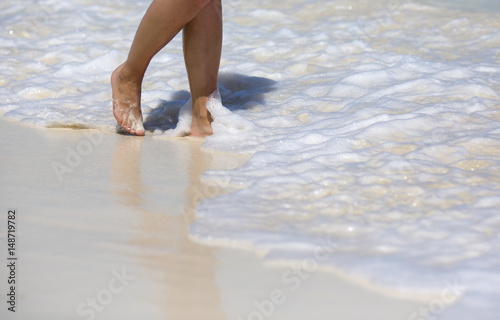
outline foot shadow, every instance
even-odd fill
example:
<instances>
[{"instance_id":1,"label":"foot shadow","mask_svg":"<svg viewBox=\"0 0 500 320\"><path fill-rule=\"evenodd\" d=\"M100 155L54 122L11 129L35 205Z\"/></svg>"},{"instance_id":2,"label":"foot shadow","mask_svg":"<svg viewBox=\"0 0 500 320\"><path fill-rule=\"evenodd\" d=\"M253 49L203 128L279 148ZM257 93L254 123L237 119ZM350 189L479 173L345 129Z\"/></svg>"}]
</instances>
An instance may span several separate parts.
<instances>
[{"instance_id":1,"label":"foot shadow","mask_svg":"<svg viewBox=\"0 0 500 320\"><path fill-rule=\"evenodd\" d=\"M223 105L231 111L250 109L258 105L265 104L265 94L276 89L276 81L261 77L251 77L240 74L228 73L220 73L219 78L218 85ZM146 131L154 131L158 129L162 131L175 128L178 121L179 110L190 98L190 93L185 90L174 92L170 101L160 100L159 104L151 110L145 118L144 125Z\"/></svg>"},{"instance_id":2,"label":"foot shadow","mask_svg":"<svg viewBox=\"0 0 500 320\"><path fill-rule=\"evenodd\" d=\"M144 119L144 126L146 131L152 132L158 129L164 131L175 128L177 124L178 120L179 111L184 104L190 99L190 93L185 90L181 90L173 93L170 101L164 100L160 100L157 106L152 109Z\"/></svg>"},{"instance_id":3,"label":"foot shadow","mask_svg":"<svg viewBox=\"0 0 500 320\"><path fill-rule=\"evenodd\" d=\"M277 82L273 80L261 77L251 77L239 74L229 73L224 73L219 75L218 85L222 100L222 104L230 110L234 111L242 109L250 109L257 104L265 104L265 94L276 89Z\"/></svg>"}]
</instances>

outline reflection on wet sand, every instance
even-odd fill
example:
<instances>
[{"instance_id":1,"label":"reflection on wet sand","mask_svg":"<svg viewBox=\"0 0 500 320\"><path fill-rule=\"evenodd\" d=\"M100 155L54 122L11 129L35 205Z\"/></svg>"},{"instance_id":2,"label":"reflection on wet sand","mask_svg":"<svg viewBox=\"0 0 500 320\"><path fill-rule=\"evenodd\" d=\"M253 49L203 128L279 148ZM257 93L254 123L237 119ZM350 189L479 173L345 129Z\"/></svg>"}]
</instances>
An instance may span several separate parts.
<instances>
[{"instance_id":1,"label":"reflection on wet sand","mask_svg":"<svg viewBox=\"0 0 500 320\"><path fill-rule=\"evenodd\" d=\"M143 202L142 196L140 195L146 191L141 178L141 169L140 156L143 139L134 139L131 137L123 137L117 144L114 149L111 169L112 193L118 196L116 198L119 203L127 207L139 208Z\"/></svg>"},{"instance_id":2,"label":"reflection on wet sand","mask_svg":"<svg viewBox=\"0 0 500 320\"><path fill-rule=\"evenodd\" d=\"M185 170L179 170L176 174L190 173L189 184L185 191L186 205L178 207L167 207L161 212L147 210L146 196L148 191L142 180L141 172L146 169L141 162L141 149L145 139L125 136L115 146L111 176L113 192L120 204L137 211L137 221L131 222L132 228L137 228L133 233L135 237L132 241L132 245L144 253L137 256L140 263L146 270L145 274L158 286L149 299L153 298L166 319L226 319L220 305L220 291L215 281L216 258L213 253L215 249L199 245L188 238L188 220L194 216L195 201L199 200L200 192L200 176L208 167L211 162L210 155L201 151L201 140L181 139L174 140L161 146L168 146L170 154L175 154L177 159L183 161L179 166L185 166L187 159L189 168ZM166 172L158 172L154 174L167 176ZM170 183L166 178L165 183Z\"/></svg>"}]
</instances>

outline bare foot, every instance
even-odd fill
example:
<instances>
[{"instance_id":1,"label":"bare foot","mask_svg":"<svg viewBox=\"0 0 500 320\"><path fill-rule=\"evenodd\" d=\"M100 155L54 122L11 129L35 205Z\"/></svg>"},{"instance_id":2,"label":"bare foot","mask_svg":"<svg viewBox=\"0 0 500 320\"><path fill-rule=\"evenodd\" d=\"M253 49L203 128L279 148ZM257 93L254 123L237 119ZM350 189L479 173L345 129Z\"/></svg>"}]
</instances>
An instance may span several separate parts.
<instances>
[{"instance_id":1,"label":"bare foot","mask_svg":"<svg viewBox=\"0 0 500 320\"><path fill-rule=\"evenodd\" d=\"M206 104L208 100L207 98L199 98L193 105L193 112L192 123L190 132L190 136L201 137L205 137L213 134L213 131L211 127L211 123L214 122L210 113L206 108Z\"/></svg>"},{"instance_id":2,"label":"bare foot","mask_svg":"<svg viewBox=\"0 0 500 320\"><path fill-rule=\"evenodd\" d=\"M140 103L141 95L141 86L140 81L127 79L122 72L124 64L122 64L114 71L111 77L112 94L113 102L113 114L119 124L126 130L131 133L142 137L145 133Z\"/></svg>"}]
</instances>

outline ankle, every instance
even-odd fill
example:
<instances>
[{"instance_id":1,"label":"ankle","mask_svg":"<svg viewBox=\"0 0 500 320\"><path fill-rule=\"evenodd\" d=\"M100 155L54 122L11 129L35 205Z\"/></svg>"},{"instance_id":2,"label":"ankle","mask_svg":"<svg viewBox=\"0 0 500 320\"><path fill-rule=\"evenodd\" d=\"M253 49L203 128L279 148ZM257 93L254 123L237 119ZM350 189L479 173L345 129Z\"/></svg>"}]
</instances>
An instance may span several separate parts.
<instances>
[{"instance_id":1,"label":"ankle","mask_svg":"<svg viewBox=\"0 0 500 320\"><path fill-rule=\"evenodd\" d=\"M118 76L120 80L121 81L125 83L132 83L137 85L141 85L144 74L140 72L138 72L129 67L129 66L126 61L121 67L119 71Z\"/></svg>"}]
</instances>

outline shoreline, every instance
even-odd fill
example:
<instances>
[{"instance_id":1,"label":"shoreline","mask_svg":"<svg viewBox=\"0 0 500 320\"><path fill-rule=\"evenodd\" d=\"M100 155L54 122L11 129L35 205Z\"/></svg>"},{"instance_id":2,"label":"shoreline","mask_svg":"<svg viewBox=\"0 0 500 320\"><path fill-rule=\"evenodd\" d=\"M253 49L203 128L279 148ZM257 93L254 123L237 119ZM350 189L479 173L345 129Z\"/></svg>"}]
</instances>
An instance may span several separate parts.
<instances>
[{"instance_id":1,"label":"shoreline","mask_svg":"<svg viewBox=\"0 0 500 320\"><path fill-rule=\"evenodd\" d=\"M219 169L245 163L247 156L203 152L200 148L203 139L161 139L141 138L105 133L95 130L51 129L34 127L1 118L0 130L5 139L2 143L2 176L5 182L0 188L3 205L19 211L19 281L17 319L30 319L34 316L56 319L86 319L92 314L98 319L136 319L141 316L150 319L248 319L264 312L256 306L266 306L273 292L281 291L286 301L273 307L273 319L302 319L307 316L322 319L341 317L346 320L363 318L406 319L420 306L419 302L384 296L328 272L316 271L294 292L281 277L290 267L266 265L255 253L235 248L205 246L193 241L187 232L198 200L224 190L208 188L200 182L200 176L206 169ZM71 169L58 177L53 163L58 163ZM125 283L119 293L109 294L120 279ZM2 307L0 315L14 318ZM4 279L6 270L2 268L0 275ZM89 303L95 298L98 308ZM3 218L0 227L5 230Z\"/></svg>"}]
</instances>

